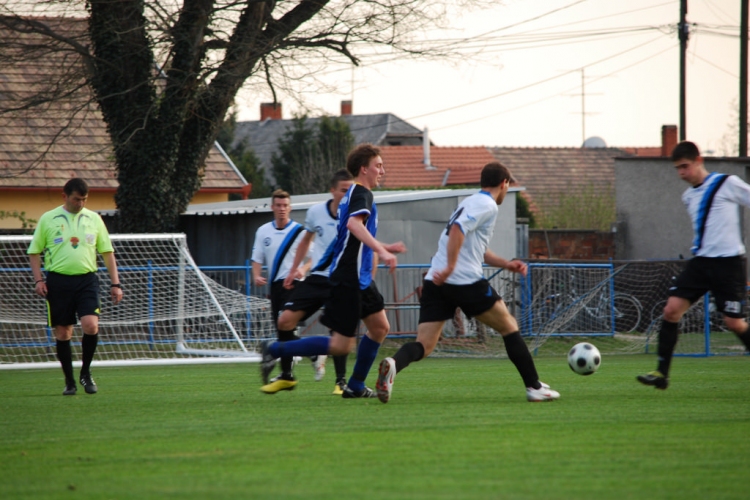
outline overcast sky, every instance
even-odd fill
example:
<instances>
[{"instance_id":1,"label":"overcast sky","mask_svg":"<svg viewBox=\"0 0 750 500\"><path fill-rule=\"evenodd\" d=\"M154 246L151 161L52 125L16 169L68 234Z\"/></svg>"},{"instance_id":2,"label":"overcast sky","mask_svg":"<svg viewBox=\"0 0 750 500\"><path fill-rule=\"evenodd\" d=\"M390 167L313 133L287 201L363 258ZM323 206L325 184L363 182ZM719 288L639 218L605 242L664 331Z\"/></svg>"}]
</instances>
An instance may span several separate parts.
<instances>
[{"instance_id":1,"label":"overcast sky","mask_svg":"<svg viewBox=\"0 0 750 500\"><path fill-rule=\"evenodd\" d=\"M431 39L471 39L471 46L483 48L480 56L462 63L364 60L361 68L331 67L322 75L338 90L308 96L308 105L329 114L338 116L341 100L352 99L355 114L393 113L420 128L429 127L431 141L440 146L581 146L583 137L600 136L608 146L659 146L662 124L679 124L679 44L676 33L680 1L638 0L615 2L609 0L504 0L499 6L453 18L450 31L428 34ZM739 90L739 36L740 0L689 0L687 19L692 25L687 58L687 138L696 142L706 152L727 153L729 138L734 144ZM260 103L270 99L249 93L237 101L240 120L258 120ZM286 119L299 109L291 98L280 95Z\"/></svg>"}]
</instances>

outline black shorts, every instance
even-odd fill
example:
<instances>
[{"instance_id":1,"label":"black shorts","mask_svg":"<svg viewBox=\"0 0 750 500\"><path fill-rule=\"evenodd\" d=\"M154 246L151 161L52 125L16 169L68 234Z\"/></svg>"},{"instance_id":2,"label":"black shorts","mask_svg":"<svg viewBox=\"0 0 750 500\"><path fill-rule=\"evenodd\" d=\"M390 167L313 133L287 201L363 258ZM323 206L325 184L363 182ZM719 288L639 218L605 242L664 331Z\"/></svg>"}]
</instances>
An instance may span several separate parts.
<instances>
[{"instance_id":1,"label":"black shorts","mask_svg":"<svg viewBox=\"0 0 750 500\"><path fill-rule=\"evenodd\" d=\"M453 318L457 307L461 309L468 317L477 316L491 309L498 300L502 300L486 279L467 285L457 285L445 284L438 286L429 280L424 280L420 302L420 308L419 323L445 321Z\"/></svg>"},{"instance_id":2,"label":"black shorts","mask_svg":"<svg viewBox=\"0 0 750 500\"><path fill-rule=\"evenodd\" d=\"M285 303L288 301L292 294L294 289L286 289L283 285L284 280L276 280L271 285L270 298L272 313L272 317L276 323ZM295 280L295 287L300 283Z\"/></svg>"},{"instance_id":3,"label":"black shorts","mask_svg":"<svg viewBox=\"0 0 750 500\"><path fill-rule=\"evenodd\" d=\"M302 321L306 320L322 307L328 299L330 295L331 286L328 277L317 275L310 275L304 281L296 282L289 299L282 307L283 310L300 311L305 311Z\"/></svg>"},{"instance_id":4,"label":"black shorts","mask_svg":"<svg viewBox=\"0 0 750 500\"><path fill-rule=\"evenodd\" d=\"M82 275L65 275L49 271L46 278L47 290L48 323L49 327L77 325L77 318L89 315L100 316L99 283L96 273L90 273Z\"/></svg>"},{"instance_id":5,"label":"black shorts","mask_svg":"<svg viewBox=\"0 0 750 500\"><path fill-rule=\"evenodd\" d=\"M669 296L674 296L686 299L693 303L709 291L713 294L718 310L728 317L743 318L742 310L746 297L746 275L745 270L746 262L744 256L736 256L734 257L693 257L687 264L685 268L675 280L669 291Z\"/></svg>"},{"instance_id":6,"label":"black shorts","mask_svg":"<svg viewBox=\"0 0 750 500\"><path fill-rule=\"evenodd\" d=\"M373 282L363 291L358 288L342 285L332 286L330 296L325 305L325 309L320 321L324 325L333 331L348 337L355 337L360 319L365 318L384 309L384 299Z\"/></svg>"}]
</instances>

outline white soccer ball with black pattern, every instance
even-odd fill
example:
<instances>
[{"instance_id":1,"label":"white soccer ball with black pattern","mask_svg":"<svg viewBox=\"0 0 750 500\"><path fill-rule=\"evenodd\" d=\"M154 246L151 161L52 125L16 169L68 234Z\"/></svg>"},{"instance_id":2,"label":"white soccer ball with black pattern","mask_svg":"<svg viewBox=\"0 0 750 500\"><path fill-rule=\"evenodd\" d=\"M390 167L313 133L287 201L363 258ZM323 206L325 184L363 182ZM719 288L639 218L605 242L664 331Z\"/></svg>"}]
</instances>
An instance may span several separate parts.
<instances>
[{"instance_id":1,"label":"white soccer ball with black pattern","mask_svg":"<svg viewBox=\"0 0 750 500\"><path fill-rule=\"evenodd\" d=\"M601 363L601 356L599 350L592 344L587 342L583 342L575 345L571 348L568 354L568 364L573 371L581 375L590 375L597 371Z\"/></svg>"}]
</instances>

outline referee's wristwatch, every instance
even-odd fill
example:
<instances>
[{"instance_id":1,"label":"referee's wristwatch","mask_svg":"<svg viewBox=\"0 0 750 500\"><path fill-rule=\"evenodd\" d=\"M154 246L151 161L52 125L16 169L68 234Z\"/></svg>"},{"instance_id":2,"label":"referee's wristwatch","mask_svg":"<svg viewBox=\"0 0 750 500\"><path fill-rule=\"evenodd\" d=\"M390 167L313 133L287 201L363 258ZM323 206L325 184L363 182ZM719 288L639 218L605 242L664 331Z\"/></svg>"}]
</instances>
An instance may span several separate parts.
<instances>
[{"instance_id":1,"label":"referee's wristwatch","mask_svg":"<svg viewBox=\"0 0 750 500\"><path fill-rule=\"evenodd\" d=\"M118 288L122 290L122 288L121 284L117 283L119 284L112 284L111 283L110 288Z\"/></svg>"}]
</instances>

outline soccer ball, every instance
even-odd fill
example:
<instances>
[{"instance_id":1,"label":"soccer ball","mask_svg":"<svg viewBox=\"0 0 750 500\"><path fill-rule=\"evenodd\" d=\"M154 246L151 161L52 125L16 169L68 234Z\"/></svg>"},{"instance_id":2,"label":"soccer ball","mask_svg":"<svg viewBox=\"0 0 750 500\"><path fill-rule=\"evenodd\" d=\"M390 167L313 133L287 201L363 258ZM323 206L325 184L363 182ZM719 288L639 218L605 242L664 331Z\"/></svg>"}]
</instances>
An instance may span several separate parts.
<instances>
[{"instance_id":1,"label":"soccer ball","mask_svg":"<svg viewBox=\"0 0 750 500\"><path fill-rule=\"evenodd\" d=\"M601 363L601 356L599 350L592 344L585 342L575 344L568 353L568 364L573 371L581 375L590 375L597 371Z\"/></svg>"}]
</instances>

